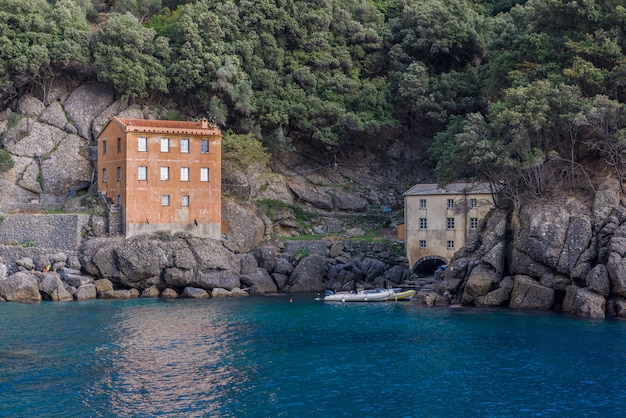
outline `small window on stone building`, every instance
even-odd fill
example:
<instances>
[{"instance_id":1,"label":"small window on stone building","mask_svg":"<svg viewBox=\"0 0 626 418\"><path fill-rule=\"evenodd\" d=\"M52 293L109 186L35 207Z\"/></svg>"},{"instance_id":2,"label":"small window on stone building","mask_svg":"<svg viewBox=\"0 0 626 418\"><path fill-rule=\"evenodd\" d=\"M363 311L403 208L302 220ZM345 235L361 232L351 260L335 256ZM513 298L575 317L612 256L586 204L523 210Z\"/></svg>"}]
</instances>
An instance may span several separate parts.
<instances>
[{"instance_id":1,"label":"small window on stone building","mask_svg":"<svg viewBox=\"0 0 626 418\"><path fill-rule=\"evenodd\" d=\"M427 203L426 199L420 199L419 202L419 208L422 209L426 209L427 207Z\"/></svg>"},{"instance_id":2,"label":"small window on stone building","mask_svg":"<svg viewBox=\"0 0 626 418\"><path fill-rule=\"evenodd\" d=\"M426 247L426 240L420 240L419 243L419 248L421 249L425 249Z\"/></svg>"},{"instance_id":3,"label":"small window on stone building","mask_svg":"<svg viewBox=\"0 0 626 418\"><path fill-rule=\"evenodd\" d=\"M169 138L161 138L161 152L169 152L170 147Z\"/></svg>"},{"instance_id":4,"label":"small window on stone building","mask_svg":"<svg viewBox=\"0 0 626 418\"><path fill-rule=\"evenodd\" d=\"M188 207L189 205L189 196L187 195L183 195L182 198L182 206L184 207Z\"/></svg>"},{"instance_id":5,"label":"small window on stone building","mask_svg":"<svg viewBox=\"0 0 626 418\"><path fill-rule=\"evenodd\" d=\"M189 180L189 167L181 167L180 176L180 180L184 182L188 182Z\"/></svg>"},{"instance_id":6,"label":"small window on stone building","mask_svg":"<svg viewBox=\"0 0 626 418\"><path fill-rule=\"evenodd\" d=\"M106 168L103 168L102 171L102 182L105 183L106 183L107 179L107 173Z\"/></svg>"},{"instance_id":7,"label":"small window on stone building","mask_svg":"<svg viewBox=\"0 0 626 418\"><path fill-rule=\"evenodd\" d=\"M478 218L470 218L470 230L476 230L478 226Z\"/></svg>"},{"instance_id":8,"label":"small window on stone building","mask_svg":"<svg viewBox=\"0 0 626 418\"><path fill-rule=\"evenodd\" d=\"M447 199L447 208L450 209L454 208L454 199Z\"/></svg>"},{"instance_id":9,"label":"small window on stone building","mask_svg":"<svg viewBox=\"0 0 626 418\"><path fill-rule=\"evenodd\" d=\"M209 180L209 169L207 168L201 168L200 171L200 181L203 182L208 182Z\"/></svg>"},{"instance_id":10,"label":"small window on stone building","mask_svg":"<svg viewBox=\"0 0 626 418\"><path fill-rule=\"evenodd\" d=\"M182 138L180 144L180 149L181 153L189 153L189 139L187 138Z\"/></svg>"},{"instance_id":11,"label":"small window on stone building","mask_svg":"<svg viewBox=\"0 0 626 418\"><path fill-rule=\"evenodd\" d=\"M454 230L455 224L455 219L450 217L446 219L446 228L449 230Z\"/></svg>"},{"instance_id":12,"label":"small window on stone building","mask_svg":"<svg viewBox=\"0 0 626 418\"><path fill-rule=\"evenodd\" d=\"M419 221L419 229L422 230L426 230L427 228L427 219L425 218L420 218Z\"/></svg>"},{"instance_id":13,"label":"small window on stone building","mask_svg":"<svg viewBox=\"0 0 626 418\"><path fill-rule=\"evenodd\" d=\"M169 206L170 204L170 196L168 195L162 195L162 200L161 205L164 206Z\"/></svg>"},{"instance_id":14,"label":"small window on stone building","mask_svg":"<svg viewBox=\"0 0 626 418\"><path fill-rule=\"evenodd\" d=\"M454 241L452 240L448 240L447 243L447 249L450 250L454 249Z\"/></svg>"},{"instance_id":15,"label":"small window on stone building","mask_svg":"<svg viewBox=\"0 0 626 418\"><path fill-rule=\"evenodd\" d=\"M138 151L141 152L147 152L147 137L138 137Z\"/></svg>"}]
</instances>

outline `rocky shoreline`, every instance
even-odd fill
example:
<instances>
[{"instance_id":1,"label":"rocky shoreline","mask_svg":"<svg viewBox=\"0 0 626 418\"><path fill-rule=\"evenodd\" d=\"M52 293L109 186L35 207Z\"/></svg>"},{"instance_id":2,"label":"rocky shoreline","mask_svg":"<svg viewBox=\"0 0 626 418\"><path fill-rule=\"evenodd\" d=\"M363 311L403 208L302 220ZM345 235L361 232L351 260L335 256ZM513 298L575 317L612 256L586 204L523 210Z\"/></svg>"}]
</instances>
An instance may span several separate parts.
<instances>
[{"instance_id":1,"label":"rocky shoreline","mask_svg":"<svg viewBox=\"0 0 626 418\"><path fill-rule=\"evenodd\" d=\"M392 242L372 243L353 241L285 241L263 245L248 253L237 254L229 250L219 241L194 238L158 237L141 236L130 239L116 238L98 238L86 240L76 253L50 252L40 249L15 246L0 246L0 301L22 302L87 300L96 298L111 299L125 299L137 297L194 298L243 296L282 293L322 292L326 289L351 290L358 286L371 287L389 287L416 280L415 275L408 269L406 258L400 255Z\"/></svg>"}]
</instances>

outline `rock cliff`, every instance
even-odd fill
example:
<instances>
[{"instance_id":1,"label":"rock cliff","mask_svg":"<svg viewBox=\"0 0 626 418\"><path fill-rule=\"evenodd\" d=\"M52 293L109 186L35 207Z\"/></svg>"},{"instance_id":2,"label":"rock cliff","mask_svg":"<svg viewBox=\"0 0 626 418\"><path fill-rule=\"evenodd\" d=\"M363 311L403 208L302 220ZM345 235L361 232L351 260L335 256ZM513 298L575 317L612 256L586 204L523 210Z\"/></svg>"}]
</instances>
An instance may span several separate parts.
<instances>
[{"instance_id":1,"label":"rock cliff","mask_svg":"<svg viewBox=\"0 0 626 418\"><path fill-rule=\"evenodd\" d=\"M512 309L559 310L583 317L600 318L607 316L626 317L626 208L621 200L619 182L606 180L596 190L592 200L565 196L548 200L527 201L516 214L495 209L485 220L480 231L471 238L467 246L456 254L445 273L438 290L442 294L447 291L452 295L452 302L470 306L507 306Z\"/></svg>"}]
</instances>

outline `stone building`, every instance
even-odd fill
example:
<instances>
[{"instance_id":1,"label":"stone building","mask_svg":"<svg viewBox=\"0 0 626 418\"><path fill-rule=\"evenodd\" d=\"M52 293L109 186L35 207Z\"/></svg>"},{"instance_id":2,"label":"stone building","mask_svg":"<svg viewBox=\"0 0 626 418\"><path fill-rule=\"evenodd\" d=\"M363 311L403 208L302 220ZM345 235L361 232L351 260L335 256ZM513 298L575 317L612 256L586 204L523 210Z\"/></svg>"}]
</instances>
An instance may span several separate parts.
<instances>
[{"instance_id":1,"label":"stone building","mask_svg":"<svg viewBox=\"0 0 626 418\"><path fill-rule=\"evenodd\" d=\"M98 190L111 204L111 209L120 211L123 234L127 237L158 232L176 233L181 232L208 238L219 238L221 233L221 131L205 120L194 122L115 118L114 116L104 127L98 137Z\"/></svg>"},{"instance_id":2,"label":"stone building","mask_svg":"<svg viewBox=\"0 0 626 418\"><path fill-rule=\"evenodd\" d=\"M493 206L493 196L489 184L483 183L452 183L441 189L437 184L417 184L404 193L405 204L404 219L404 240L409 264L415 271L422 265L428 270L432 271L439 265L447 264L457 250L463 247L469 234L478 228L479 221L486 215Z\"/></svg>"}]
</instances>

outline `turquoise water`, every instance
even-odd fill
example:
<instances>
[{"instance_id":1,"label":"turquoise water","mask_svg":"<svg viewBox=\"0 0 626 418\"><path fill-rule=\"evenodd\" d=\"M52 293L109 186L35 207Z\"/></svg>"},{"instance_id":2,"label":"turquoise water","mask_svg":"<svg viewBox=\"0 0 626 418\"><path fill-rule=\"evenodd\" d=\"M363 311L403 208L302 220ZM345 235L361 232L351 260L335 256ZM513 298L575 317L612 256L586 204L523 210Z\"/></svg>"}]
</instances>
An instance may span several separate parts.
<instances>
[{"instance_id":1,"label":"turquoise water","mask_svg":"<svg viewBox=\"0 0 626 418\"><path fill-rule=\"evenodd\" d=\"M331 304L313 301L313 295L289 296L167 301L159 299L28 304L0 303L0 416L21 417L312 417L431 417L624 416L626 409L626 321L589 321L552 314L521 313L507 310L425 309L410 303Z\"/></svg>"}]
</instances>

